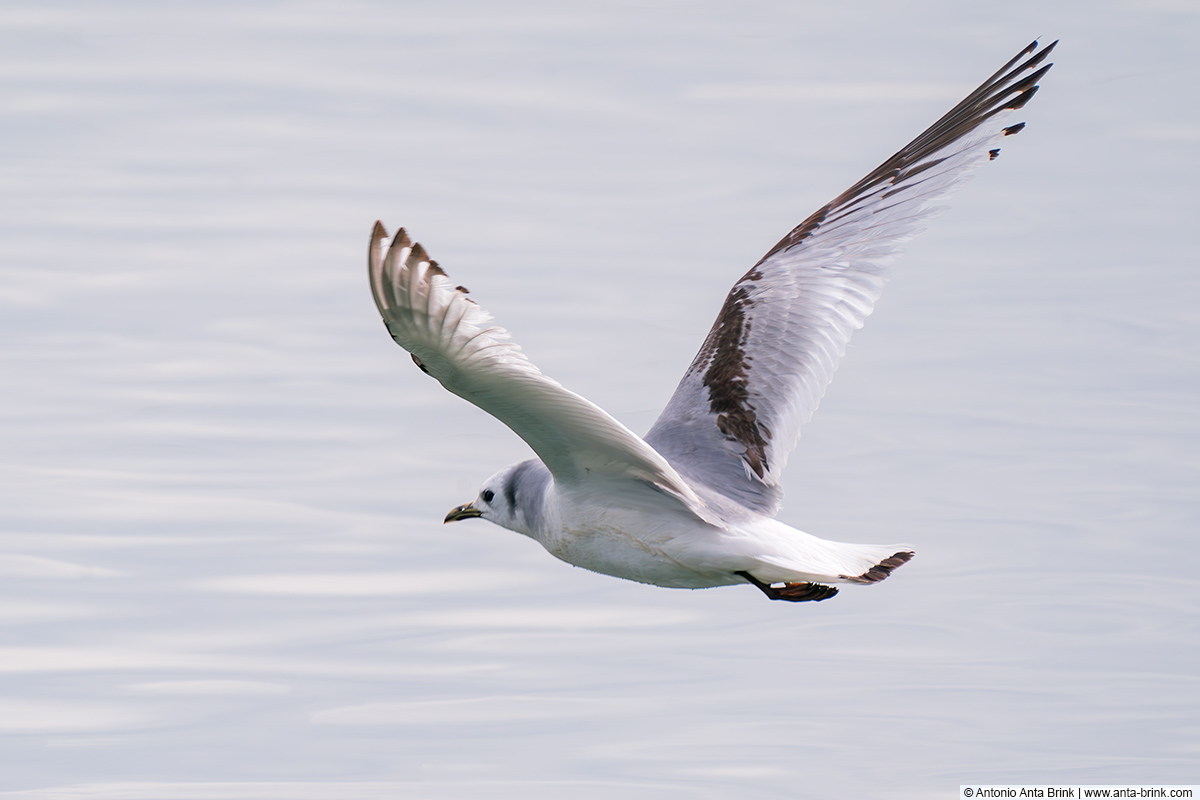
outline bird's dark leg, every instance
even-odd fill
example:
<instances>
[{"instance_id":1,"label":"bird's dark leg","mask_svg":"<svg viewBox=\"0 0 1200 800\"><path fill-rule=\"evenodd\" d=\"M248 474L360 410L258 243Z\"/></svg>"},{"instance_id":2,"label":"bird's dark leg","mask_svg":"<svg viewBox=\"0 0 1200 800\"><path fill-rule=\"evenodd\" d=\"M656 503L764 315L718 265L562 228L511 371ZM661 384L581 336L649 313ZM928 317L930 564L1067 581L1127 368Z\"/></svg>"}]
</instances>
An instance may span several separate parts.
<instances>
[{"instance_id":1,"label":"bird's dark leg","mask_svg":"<svg viewBox=\"0 0 1200 800\"><path fill-rule=\"evenodd\" d=\"M793 602L802 602L811 601L818 602L832 597L838 593L838 589L834 587L810 582L785 583L778 587L762 582L746 571L737 571L733 574L739 575L758 588L772 600L781 600Z\"/></svg>"}]
</instances>

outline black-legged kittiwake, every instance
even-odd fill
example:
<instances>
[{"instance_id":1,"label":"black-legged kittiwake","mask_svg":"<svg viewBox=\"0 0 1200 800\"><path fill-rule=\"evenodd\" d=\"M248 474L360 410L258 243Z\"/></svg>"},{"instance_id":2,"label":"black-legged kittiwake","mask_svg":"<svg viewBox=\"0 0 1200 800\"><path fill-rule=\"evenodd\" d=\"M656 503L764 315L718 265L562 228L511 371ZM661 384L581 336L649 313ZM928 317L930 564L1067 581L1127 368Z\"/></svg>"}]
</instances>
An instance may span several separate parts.
<instances>
[{"instance_id":1,"label":"black-legged kittiwake","mask_svg":"<svg viewBox=\"0 0 1200 800\"><path fill-rule=\"evenodd\" d=\"M732 287L701 349L659 418L643 440L594 404L545 376L489 317L402 228L387 245L385 227L377 221L370 237L369 270L373 296L389 332L419 367L449 390L498 418L528 443L538 457L506 467L487 480L475 500L452 510L444 521L480 517L533 538L558 558L593 571L657 586L695 588L750 583L774 600L821 601L837 593L831 583L874 584L914 555L906 545L843 544L818 538L773 519L781 503L780 475L804 425L811 418L853 333L872 311L898 250L939 210L931 205L952 193L982 164L996 157L1000 141L1024 127L1008 118L1031 99L1051 64L1042 65L1056 43L1039 50L1035 41L920 136L790 232Z\"/></svg>"}]
</instances>

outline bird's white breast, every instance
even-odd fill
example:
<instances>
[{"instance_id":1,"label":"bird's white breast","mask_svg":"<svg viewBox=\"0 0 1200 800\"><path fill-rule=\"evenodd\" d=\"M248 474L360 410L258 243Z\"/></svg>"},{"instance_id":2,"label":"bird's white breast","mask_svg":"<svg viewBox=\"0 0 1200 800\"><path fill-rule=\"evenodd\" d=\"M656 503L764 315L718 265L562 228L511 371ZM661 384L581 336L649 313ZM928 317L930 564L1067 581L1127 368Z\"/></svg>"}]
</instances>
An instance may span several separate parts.
<instances>
[{"instance_id":1,"label":"bird's white breast","mask_svg":"<svg viewBox=\"0 0 1200 800\"><path fill-rule=\"evenodd\" d=\"M556 497L557 514L552 515L556 523L536 537L551 554L564 561L596 572L659 586L682 588L699 588L739 583L740 579L732 575L727 561L719 566L702 555L722 538L722 531L687 514L685 510L662 502L646 504L634 502L628 507L596 502L592 496L567 494Z\"/></svg>"}]
</instances>

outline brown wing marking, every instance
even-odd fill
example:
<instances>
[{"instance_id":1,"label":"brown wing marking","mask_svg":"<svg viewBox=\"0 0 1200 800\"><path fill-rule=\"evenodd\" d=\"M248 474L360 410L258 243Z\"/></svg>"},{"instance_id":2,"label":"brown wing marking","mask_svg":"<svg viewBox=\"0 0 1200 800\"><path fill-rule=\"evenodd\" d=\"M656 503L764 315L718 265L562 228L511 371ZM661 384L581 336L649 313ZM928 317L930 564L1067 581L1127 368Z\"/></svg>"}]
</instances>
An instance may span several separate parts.
<instances>
[{"instance_id":1,"label":"brown wing marking","mask_svg":"<svg viewBox=\"0 0 1200 800\"><path fill-rule=\"evenodd\" d=\"M729 293L701 350L689 369L689 373L704 370L702 382L709 392L709 410L716 415L716 424L722 434L744 446L744 460L761 480L769 468L766 451L771 434L770 430L758 421L748 388L749 360L744 349L750 332L749 310L755 305L747 284L760 280L763 274L755 268L750 270Z\"/></svg>"}]
</instances>

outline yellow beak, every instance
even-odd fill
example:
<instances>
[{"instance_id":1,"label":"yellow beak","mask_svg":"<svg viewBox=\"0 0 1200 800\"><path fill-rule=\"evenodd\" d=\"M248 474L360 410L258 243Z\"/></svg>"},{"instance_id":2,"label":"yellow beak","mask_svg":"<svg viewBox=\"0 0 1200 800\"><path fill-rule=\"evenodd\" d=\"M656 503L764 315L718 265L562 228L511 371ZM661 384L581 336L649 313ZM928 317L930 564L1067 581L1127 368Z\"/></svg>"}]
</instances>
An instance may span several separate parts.
<instances>
[{"instance_id":1,"label":"yellow beak","mask_svg":"<svg viewBox=\"0 0 1200 800\"><path fill-rule=\"evenodd\" d=\"M482 512L469 503L465 505L461 505L451 510L446 516L444 520L444 524L453 521L482 516Z\"/></svg>"}]
</instances>

